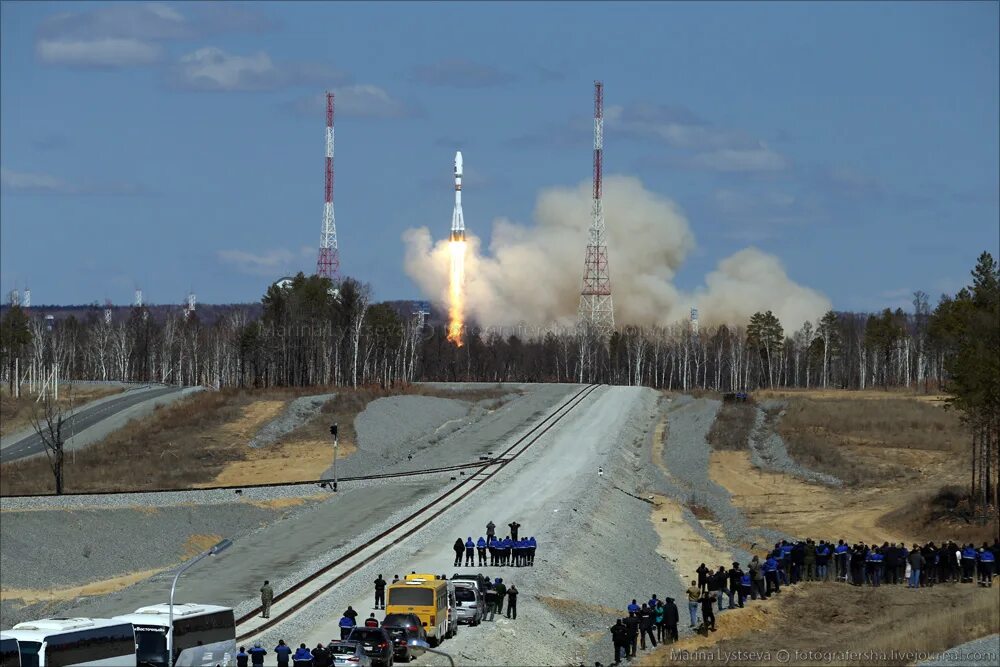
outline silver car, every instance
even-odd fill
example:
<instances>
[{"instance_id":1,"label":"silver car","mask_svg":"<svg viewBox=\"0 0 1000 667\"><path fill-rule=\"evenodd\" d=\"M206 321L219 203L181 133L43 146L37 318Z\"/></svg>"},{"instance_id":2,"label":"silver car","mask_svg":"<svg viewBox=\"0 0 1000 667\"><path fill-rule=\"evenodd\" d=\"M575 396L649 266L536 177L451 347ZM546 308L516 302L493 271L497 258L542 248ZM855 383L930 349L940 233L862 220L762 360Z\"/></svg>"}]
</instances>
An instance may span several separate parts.
<instances>
[{"instance_id":1,"label":"silver car","mask_svg":"<svg viewBox=\"0 0 1000 667\"><path fill-rule=\"evenodd\" d=\"M367 656L360 642L347 640L335 640L330 643L327 648L333 660L334 667L372 667L372 662L369 656Z\"/></svg>"},{"instance_id":2,"label":"silver car","mask_svg":"<svg viewBox=\"0 0 1000 667\"><path fill-rule=\"evenodd\" d=\"M473 582L468 582L467 586L465 582L455 582L455 594L457 606L456 609L458 622L467 624L471 626L477 625L482 621L484 614L483 598L481 597L477 588Z\"/></svg>"}]
</instances>

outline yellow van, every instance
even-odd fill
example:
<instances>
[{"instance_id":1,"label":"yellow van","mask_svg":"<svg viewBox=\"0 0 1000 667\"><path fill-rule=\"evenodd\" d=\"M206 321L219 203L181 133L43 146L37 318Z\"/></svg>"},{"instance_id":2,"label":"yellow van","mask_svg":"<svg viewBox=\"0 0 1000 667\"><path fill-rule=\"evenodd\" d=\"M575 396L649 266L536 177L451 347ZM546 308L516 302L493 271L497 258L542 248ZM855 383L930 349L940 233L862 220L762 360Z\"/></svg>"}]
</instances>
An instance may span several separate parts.
<instances>
[{"instance_id":1,"label":"yellow van","mask_svg":"<svg viewBox=\"0 0 1000 667\"><path fill-rule=\"evenodd\" d=\"M426 633L428 642L434 647L450 634L449 601L448 582L431 574L408 574L404 580L389 586L387 590L386 615L411 613L417 615Z\"/></svg>"}]
</instances>

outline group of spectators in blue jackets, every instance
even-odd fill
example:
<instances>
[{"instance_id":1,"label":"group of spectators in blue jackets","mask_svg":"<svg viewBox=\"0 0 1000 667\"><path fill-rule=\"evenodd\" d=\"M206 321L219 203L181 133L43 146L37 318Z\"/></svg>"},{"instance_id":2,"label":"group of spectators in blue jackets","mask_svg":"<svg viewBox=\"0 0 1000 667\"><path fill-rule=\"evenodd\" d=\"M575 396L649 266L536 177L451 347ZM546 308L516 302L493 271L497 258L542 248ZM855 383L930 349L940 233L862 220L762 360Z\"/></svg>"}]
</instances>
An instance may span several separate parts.
<instances>
[{"instance_id":1,"label":"group of spectators in blue jackets","mask_svg":"<svg viewBox=\"0 0 1000 667\"><path fill-rule=\"evenodd\" d=\"M322 646L318 646L314 651L310 651L305 644L300 644L300 648L293 650L282 638L274 649L279 667L287 667L290 662L294 665L308 665L312 667L317 667L315 660L319 656L321 666L327 666L333 663L332 657L327 661L327 652ZM248 651L241 646L236 656L236 667L246 667L263 665L265 656L269 652L261 646L259 641Z\"/></svg>"},{"instance_id":2,"label":"group of spectators in blue jackets","mask_svg":"<svg viewBox=\"0 0 1000 667\"><path fill-rule=\"evenodd\" d=\"M476 558L478 554L478 566L533 566L537 542L534 536L520 539L508 536L500 539L495 536L489 536L489 540L481 535L475 543L470 535L464 542L459 537L454 544L455 558L454 566L460 567L464 558L464 565L468 567L477 566Z\"/></svg>"}]
</instances>

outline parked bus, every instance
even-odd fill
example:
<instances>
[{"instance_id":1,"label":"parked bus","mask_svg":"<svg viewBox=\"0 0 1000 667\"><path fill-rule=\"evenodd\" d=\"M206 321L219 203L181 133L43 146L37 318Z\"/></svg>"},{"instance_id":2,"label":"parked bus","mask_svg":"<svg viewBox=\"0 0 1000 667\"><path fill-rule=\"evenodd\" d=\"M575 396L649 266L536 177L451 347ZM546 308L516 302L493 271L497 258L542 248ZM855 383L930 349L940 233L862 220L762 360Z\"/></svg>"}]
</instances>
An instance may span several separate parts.
<instances>
[{"instance_id":1,"label":"parked bus","mask_svg":"<svg viewBox=\"0 0 1000 667\"><path fill-rule=\"evenodd\" d=\"M106 619L74 618L58 618L24 622L16 625L10 630L5 632L6 638L16 639L20 667L66 667L80 665L88 666L131 667L136 665L136 645L132 623Z\"/></svg>"},{"instance_id":2,"label":"parked bus","mask_svg":"<svg viewBox=\"0 0 1000 667\"><path fill-rule=\"evenodd\" d=\"M17 640L13 637L9 636L5 633L0 633L0 667L19 667L21 666Z\"/></svg>"},{"instance_id":3,"label":"parked bus","mask_svg":"<svg viewBox=\"0 0 1000 667\"><path fill-rule=\"evenodd\" d=\"M232 608L203 604L185 603L173 605L173 649L175 666L196 667L234 664L236 651L234 614ZM170 608L170 604L158 604L137 609L134 613L115 617L115 621L132 623L135 633L137 665L141 667L169 667L166 656Z\"/></svg>"},{"instance_id":4,"label":"parked bus","mask_svg":"<svg viewBox=\"0 0 1000 667\"><path fill-rule=\"evenodd\" d=\"M386 614L401 613L411 613L417 615L426 632L428 642L433 646L452 635L451 610L449 604L449 586L447 581L432 574L409 574L404 580L389 586L387 590Z\"/></svg>"}]
</instances>

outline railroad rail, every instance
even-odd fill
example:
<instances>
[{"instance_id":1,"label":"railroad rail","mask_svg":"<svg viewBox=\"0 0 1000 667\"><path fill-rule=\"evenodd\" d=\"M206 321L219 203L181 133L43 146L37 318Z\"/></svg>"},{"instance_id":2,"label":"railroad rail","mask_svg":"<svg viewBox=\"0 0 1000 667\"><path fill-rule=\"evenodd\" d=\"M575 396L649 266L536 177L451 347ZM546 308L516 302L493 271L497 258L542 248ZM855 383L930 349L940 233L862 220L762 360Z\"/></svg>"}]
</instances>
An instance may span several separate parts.
<instances>
[{"instance_id":1,"label":"railroad rail","mask_svg":"<svg viewBox=\"0 0 1000 667\"><path fill-rule=\"evenodd\" d=\"M374 537L275 595L271 608L272 616L266 619L259 617L263 609L259 606L237 619L237 642L244 642L288 619L345 579L396 545L452 508L489 481L505 467L520 456L600 386L595 384L581 389L534 426L497 457L479 464L480 471L464 479L431 501Z\"/></svg>"}]
</instances>

